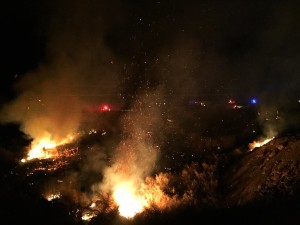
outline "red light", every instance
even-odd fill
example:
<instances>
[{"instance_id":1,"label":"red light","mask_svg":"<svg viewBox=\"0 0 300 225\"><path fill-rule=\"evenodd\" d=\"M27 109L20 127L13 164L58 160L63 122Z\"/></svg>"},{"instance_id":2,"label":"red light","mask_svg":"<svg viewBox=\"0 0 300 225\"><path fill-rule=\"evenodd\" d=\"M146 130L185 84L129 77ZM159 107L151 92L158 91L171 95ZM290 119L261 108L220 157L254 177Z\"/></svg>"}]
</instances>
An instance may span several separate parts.
<instances>
[{"instance_id":1,"label":"red light","mask_svg":"<svg viewBox=\"0 0 300 225\"><path fill-rule=\"evenodd\" d=\"M235 104L235 101L231 99L227 102L230 104Z\"/></svg>"},{"instance_id":2,"label":"red light","mask_svg":"<svg viewBox=\"0 0 300 225\"><path fill-rule=\"evenodd\" d=\"M111 111L111 108L107 105L103 105L101 106L100 107L100 111L105 112Z\"/></svg>"}]
</instances>

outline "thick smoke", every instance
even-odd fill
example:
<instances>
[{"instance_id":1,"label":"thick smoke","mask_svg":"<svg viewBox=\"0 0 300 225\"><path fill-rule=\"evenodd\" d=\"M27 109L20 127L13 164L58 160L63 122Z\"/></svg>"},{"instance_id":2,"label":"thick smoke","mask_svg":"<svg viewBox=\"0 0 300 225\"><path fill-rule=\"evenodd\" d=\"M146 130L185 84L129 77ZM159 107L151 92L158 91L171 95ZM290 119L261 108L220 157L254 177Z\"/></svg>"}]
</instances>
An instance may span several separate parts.
<instances>
[{"instance_id":1,"label":"thick smoke","mask_svg":"<svg viewBox=\"0 0 300 225\"><path fill-rule=\"evenodd\" d=\"M67 83L73 83L67 81L67 76L58 76L58 74L51 69L51 73L47 68L42 68L38 71L27 75L26 79L22 80L20 85L22 89L22 94L12 103L4 109L5 117L4 117L6 121L13 121L21 123L23 131L35 139L40 139L46 137L56 141L60 141L76 131L80 117L80 101L71 95L70 94L70 87ZM47 78L39 79L41 74L45 75Z\"/></svg>"},{"instance_id":2,"label":"thick smoke","mask_svg":"<svg viewBox=\"0 0 300 225\"><path fill-rule=\"evenodd\" d=\"M6 122L11 121L18 122L22 125L22 130L36 140L43 138L59 142L76 132L82 120L82 112L86 104L96 104L102 101L107 101L116 99L117 93L117 86L118 66L115 62L115 58L108 48L104 44L103 39L105 27L103 20L104 20L105 4L90 4L79 1L72 1L71 5L69 1L52 2L54 16L48 21L47 38L48 36L47 56L36 70L23 75L15 87L19 95L14 101L6 106L2 113L2 121Z\"/></svg>"},{"instance_id":3,"label":"thick smoke","mask_svg":"<svg viewBox=\"0 0 300 225\"><path fill-rule=\"evenodd\" d=\"M255 81L265 85L257 94L261 97L258 119L265 136L270 137L275 136L287 130L298 128L300 122L298 118L298 113L299 107L297 103L298 99L299 79L296 71L299 70L299 64L295 62L299 61L299 56L292 53L300 47L295 41L297 38L295 34L298 26L297 22L299 17L298 13L296 12L294 3L288 2L284 3L271 5L270 17L265 23L266 28L261 33L258 40L258 47L253 52L248 54L247 59L256 57L255 62L255 67L251 68L251 73L262 75ZM281 15L280 18L275 15Z\"/></svg>"},{"instance_id":4,"label":"thick smoke","mask_svg":"<svg viewBox=\"0 0 300 225\"><path fill-rule=\"evenodd\" d=\"M155 91L150 91L140 96L135 103L131 111L125 114L122 120L122 132L123 130L122 138L113 155L113 161L112 165L104 170L104 179L100 185L96 185L92 188L96 191L113 192L119 184L126 183L138 190L141 186L147 176L151 175L155 168L159 151L159 146L164 137L163 127L162 112L160 108L156 103L160 100L160 94L159 89Z\"/></svg>"}]
</instances>

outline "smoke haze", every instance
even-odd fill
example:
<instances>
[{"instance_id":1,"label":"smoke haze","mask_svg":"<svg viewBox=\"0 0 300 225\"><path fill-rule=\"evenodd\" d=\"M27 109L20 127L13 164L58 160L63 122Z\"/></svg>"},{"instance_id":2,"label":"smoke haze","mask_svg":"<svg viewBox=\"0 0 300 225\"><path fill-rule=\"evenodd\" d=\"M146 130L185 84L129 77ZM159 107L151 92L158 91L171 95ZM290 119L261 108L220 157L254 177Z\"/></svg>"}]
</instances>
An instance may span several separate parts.
<instances>
[{"instance_id":1,"label":"smoke haze","mask_svg":"<svg viewBox=\"0 0 300 225\"><path fill-rule=\"evenodd\" d=\"M85 206L95 201L101 212L108 208L117 207L111 201L112 196L122 187L127 187L138 196L142 195L158 209L162 209L198 201L205 204L216 204L218 196L215 191L219 185L214 173L218 165L194 164L185 167L177 174L159 172L159 162L170 126L178 133L185 131L179 126L184 122L183 107L178 107L177 103L187 97L191 99L195 96L225 96L233 94L237 96L261 96L261 104L259 121L265 136L274 136L295 120L286 123L285 118L278 119L278 105L286 101L285 91L294 94L299 88L298 73L299 69L298 40L294 34L299 30L295 21L300 21L294 5L255 1L245 5L237 1L219 4L215 4L204 1L193 1L188 3L183 1L149 2L138 4L128 1L81 1L60 0L48 2L50 11L43 24L47 40L45 57L37 68L23 75L14 86L17 94L16 99L4 107L1 113L1 122L19 122L23 131L35 140L46 138L59 142L78 132L85 118L84 110L86 105L105 102L122 101L120 108L124 107L120 120L121 138L112 138L114 148L106 149L101 146L91 146L95 149L89 152L77 171L70 171L66 176L66 183L60 191L75 202ZM108 156L112 156L110 162L106 161ZM144 196L142 192L150 194Z\"/></svg>"},{"instance_id":2,"label":"smoke haze","mask_svg":"<svg viewBox=\"0 0 300 225\"><path fill-rule=\"evenodd\" d=\"M2 115L2 121L12 121L21 123L23 131L34 139L39 139L46 136L50 139L56 141L60 141L77 131L82 119L82 112L85 105L89 103L90 99L98 101L108 101L116 98L118 92L117 88L118 66L115 62L113 54L108 49L103 42L103 32L105 28L102 14L106 13L105 4L84 4L80 1L72 1L72 5L67 1L54 1L52 6L54 15L49 19L47 33L48 42L47 49L47 56L43 63L35 70L24 75L14 87L19 94L15 101L5 106Z\"/></svg>"}]
</instances>

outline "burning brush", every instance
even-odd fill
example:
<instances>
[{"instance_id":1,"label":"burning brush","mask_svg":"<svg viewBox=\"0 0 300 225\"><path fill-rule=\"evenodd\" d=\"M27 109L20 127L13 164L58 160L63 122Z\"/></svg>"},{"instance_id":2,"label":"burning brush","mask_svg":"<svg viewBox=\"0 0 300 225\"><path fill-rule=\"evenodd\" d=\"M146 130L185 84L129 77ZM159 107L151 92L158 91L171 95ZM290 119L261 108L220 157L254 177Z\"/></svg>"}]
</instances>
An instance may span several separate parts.
<instances>
[{"instance_id":1,"label":"burning brush","mask_svg":"<svg viewBox=\"0 0 300 225\"><path fill-rule=\"evenodd\" d=\"M54 159L61 156L61 152L60 154L58 150L58 146L64 145L73 141L73 136L71 136L66 139L57 142L53 140L49 137L45 137L41 139L37 140L32 143L31 148L28 152L26 158L21 159L21 162L24 163L31 160L35 159L39 159L39 160L52 158Z\"/></svg>"},{"instance_id":2,"label":"burning brush","mask_svg":"<svg viewBox=\"0 0 300 225\"><path fill-rule=\"evenodd\" d=\"M274 136L270 138L266 138L262 139L261 137L261 139L257 141L255 140L251 143L249 143L249 151L252 151L256 148L258 148L268 143L274 139L275 138Z\"/></svg>"},{"instance_id":3,"label":"burning brush","mask_svg":"<svg viewBox=\"0 0 300 225\"><path fill-rule=\"evenodd\" d=\"M26 164L31 163L31 167L27 167L28 173L27 175L31 175L35 172L39 171L52 172L65 167L71 162L70 159L73 158L79 154L79 150L78 147L71 143L74 139L72 135L70 137L59 142L55 142L49 138L44 138L38 141L34 141L31 145L31 147L28 151L26 157L20 160L22 164Z\"/></svg>"},{"instance_id":4,"label":"burning brush","mask_svg":"<svg viewBox=\"0 0 300 225\"><path fill-rule=\"evenodd\" d=\"M161 109L155 105L156 93L152 93L141 97L134 107L134 110L127 112L122 119L122 137L114 147L113 155L108 155L113 159L108 163L101 158L95 157L95 154L86 158L87 162L81 164L76 171L64 171L63 177L58 178L64 182L64 185L58 185L57 189L54 194L46 195L45 199L51 201L60 197L60 201L72 201L76 206L75 216L87 222L99 214L111 212L118 210L120 216L130 219L134 218L136 215L152 209L162 211L176 208L176 207L191 203L197 203L198 190L203 191L211 191L216 189L217 182L212 179L213 169L206 165L195 165L185 168L180 174L174 175L170 173L159 173L153 176L153 172L157 162L157 158L160 151L159 147L162 141L162 130L164 125L164 121L162 117ZM70 161L70 157L81 154L81 152L68 147L67 143L73 142L74 138L71 136L66 139L59 141L54 141L50 136L33 142L32 147L22 161L24 163L34 160L45 160L47 164L42 168L43 162L36 163L33 171L38 170L51 171L51 165L58 165L53 167L53 170L61 168ZM87 135L99 135L101 138L106 133L98 134L93 130ZM209 193L207 199L216 199L213 194ZM102 150L102 146L98 146L100 153ZM51 163L44 159L50 159ZM55 172L51 175L55 176Z\"/></svg>"}]
</instances>

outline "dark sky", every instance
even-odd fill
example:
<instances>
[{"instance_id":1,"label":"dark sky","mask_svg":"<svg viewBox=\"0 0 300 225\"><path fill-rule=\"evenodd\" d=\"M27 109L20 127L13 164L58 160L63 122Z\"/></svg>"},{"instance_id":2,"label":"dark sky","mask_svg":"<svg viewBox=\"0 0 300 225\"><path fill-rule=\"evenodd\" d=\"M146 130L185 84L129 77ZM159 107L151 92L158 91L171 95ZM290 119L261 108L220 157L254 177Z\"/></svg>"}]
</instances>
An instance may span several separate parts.
<instances>
[{"instance_id":1,"label":"dark sky","mask_svg":"<svg viewBox=\"0 0 300 225\"><path fill-rule=\"evenodd\" d=\"M121 0L117 1L82 1L76 0L50 1L20 1L12 0L1 6L1 40L0 44L1 60L0 70L1 84L1 103L14 97L11 85L22 79L23 75L36 70L41 65L53 65L57 59L66 58L76 66L83 55L90 60L81 69L88 68L90 74L97 73L91 67L101 64L105 65L105 70L110 70L109 63L114 64L112 70L118 71L118 83L121 87L119 92L128 95L135 95L139 90L149 86L153 87L162 84L169 88L170 92L191 95L226 93L245 96L258 95L276 96L297 95L300 85L299 71L300 67L300 25L300 8L297 1L183 1L176 0L138 1Z\"/></svg>"}]
</instances>

